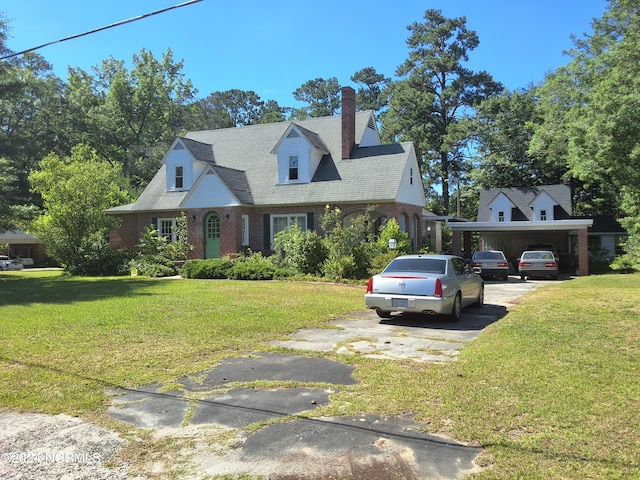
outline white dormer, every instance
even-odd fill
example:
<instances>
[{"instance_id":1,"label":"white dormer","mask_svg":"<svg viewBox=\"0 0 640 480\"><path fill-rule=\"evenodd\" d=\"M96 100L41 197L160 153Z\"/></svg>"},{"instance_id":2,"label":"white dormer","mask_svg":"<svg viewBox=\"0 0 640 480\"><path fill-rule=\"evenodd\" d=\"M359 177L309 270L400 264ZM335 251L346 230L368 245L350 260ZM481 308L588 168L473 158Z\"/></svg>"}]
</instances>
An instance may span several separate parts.
<instances>
[{"instance_id":1,"label":"white dormer","mask_svg":"<svg viewBox=\"0 0 640 480\"><path fill-rule=\"evenodd\" d=\"M309 183L315 172L323 156L328 153L326 148L315 134L292 123L274 148L271 153L277 155L277 184L286 184Z\"/></svg>"},{"instance_id":2,"label":"white dormer","mask_svg":"<svg viewBox=\"0 0 640 480\"><path fill-rule=\"evenodd\" d=\"M533 221L551 221L555 220L554 215L554 208L558 203L545 191L541 191L529 204L529 205L533 212Z\"/></svg>"},{"instance_id":3,"label":"white dormer","mask_svg":"<svg viewBox=\"0 0 640 480\"><path fill-rule=\"evenodd\" d=\"M204 168L204 164L200 165L193 156L181 141L177 138L172 147L164 157L163 162L166 167L166 191L187 191L191 189L195 180L202 172Z\"/></svg>"},{"instance_id":4,"label":"white dormer","mask_svg":"<svg viewBox=\"0 0 640 480\"><path fill-rule=\"evenodd\" d=\"M381 145L381 141L380 136L375 119L373 112L371 112L370 116L363 134L358 146L365 147Z\"/></svg>"},{"instance_id":5,"label":"white dormer","mask_svg":"<svg viewBox=\"0 0 640 480\"><path fill-rule=\"evenodd\" d=\"M501 222L512 222L511 214L512 210L515 206L515 205L504 193L500 192L489 204L489 207L491 211L491 221L496 223Z\"/></svg>"}]
</instances>

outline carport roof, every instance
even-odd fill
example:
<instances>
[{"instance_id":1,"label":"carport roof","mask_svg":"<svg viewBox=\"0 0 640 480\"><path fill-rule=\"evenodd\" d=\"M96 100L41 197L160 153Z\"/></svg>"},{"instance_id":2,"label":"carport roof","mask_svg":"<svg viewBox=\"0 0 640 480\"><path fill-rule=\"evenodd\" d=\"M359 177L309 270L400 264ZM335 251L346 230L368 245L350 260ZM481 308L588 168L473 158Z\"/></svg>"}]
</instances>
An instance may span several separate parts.
<instances>
[{"instance_id":1,"label":"carport roof","mask_svg":"<svg viewBox=\"0 0 640 480\"><path fill-rule=\"evenodd\" d=\"M447 225L454 231L492 232L539 231L546 231L575 230L592 227L593 219L583 219L573 219L550 221L528 221L506 222L475 222L453 221L447 220Z\"/></svg>"}]
</instances>

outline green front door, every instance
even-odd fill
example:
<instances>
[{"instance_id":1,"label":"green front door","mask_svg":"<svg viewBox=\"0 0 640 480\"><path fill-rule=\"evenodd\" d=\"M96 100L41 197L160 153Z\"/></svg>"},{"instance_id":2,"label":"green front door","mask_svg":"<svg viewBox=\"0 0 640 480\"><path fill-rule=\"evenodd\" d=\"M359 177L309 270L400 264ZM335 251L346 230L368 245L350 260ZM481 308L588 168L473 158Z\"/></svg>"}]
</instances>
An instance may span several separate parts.
<instances>
[{"instance_id":1,"label":"green front door","mask_svg":"<svg viewBox=\"0 0 640 480\"><path fill-rule=\"evenodd\" d=\"M217 213L212 213L207 216L205 222L205 258L220 258L220 218Z\"/></svg>"}]
</instances>

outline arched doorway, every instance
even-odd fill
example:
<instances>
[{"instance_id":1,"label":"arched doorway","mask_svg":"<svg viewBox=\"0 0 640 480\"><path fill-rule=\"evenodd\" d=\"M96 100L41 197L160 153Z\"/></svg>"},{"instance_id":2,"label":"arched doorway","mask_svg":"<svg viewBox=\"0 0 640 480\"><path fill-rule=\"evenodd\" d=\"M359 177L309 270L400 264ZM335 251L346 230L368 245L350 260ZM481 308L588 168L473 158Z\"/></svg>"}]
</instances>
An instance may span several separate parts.
<instances>
[{"instance_id":1,"label":"arched doorway","mask_svg":"<svg viewBox=\"0 0 640 480\"><path fill-rule=\"evenodd\" d=\"M219 258L221 253L220 230L220 217L216 212L210 214L206 217L204 226L205 228L205 258Z\"/></svg>"}]
</instances>

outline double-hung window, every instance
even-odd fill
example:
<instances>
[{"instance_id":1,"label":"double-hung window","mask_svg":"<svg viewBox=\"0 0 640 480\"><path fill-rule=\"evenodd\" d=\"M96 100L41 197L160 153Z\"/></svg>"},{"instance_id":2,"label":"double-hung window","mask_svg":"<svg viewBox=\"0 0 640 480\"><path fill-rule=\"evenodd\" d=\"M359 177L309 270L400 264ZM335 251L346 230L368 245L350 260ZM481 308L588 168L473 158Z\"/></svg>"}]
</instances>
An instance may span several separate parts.
<instances>
[{"instance_id":1,"label":"double-hung window","mask_svg":"<svg viewBox=\"0 0 640 480\"><path fill-rule=\"evenodd\" d=\"M294 214L292 215L271 215L271 242L273 245L273 241L277 233L284 230L289 227L296 223L302 232L307 230L307 214Z\"/></svg>"},{"instance_id":2,"label":"double-hung window","mask_svg":"<svg viewBox=\"0 0 640 480\"><path fill-rule=\"evenodd\" d=\"M503 211L499 211L498 214L498 222L504 222L505 220L505 212Z\"/></svg>"},{"instance_id":3,"label":"double-hung window","mask_svg":"<svg viewBox=\"0 0 640 480\"><path fill-rule=\"evenodd\" d=\"M248 246L249 244L249 216L245 214L244 213L241 217L242 239L242 246Z\"/></svg>"},{"instance_id":4,"label":"double-hung window","mask_svg":"<svg viewBox=\"0 0 640 480\"><path fill-rule=\"evenodd\" d=\"M292 155L290 156L289 157L289 173L288 177L289 181L299 180L299 163L298 156L296 155Z\"/></svg>"},{"instance_id":5,"label":"double-hung window","mask_svg":"<svg viewBox=\"0 0 640 480\"><path fill-rule=\"evenodd\" d=\"M157 226L158 236L166 238L168 242L174 242L177 240L176 229L176 218L159 218Z\"/></svg>"},{"instance_id":6,"label":"double-hung window","mask_svg":"<svg viewBox=\"0 0 640 480\"><path fill-rule=\"evenodd\" d=\"M184 167L182 166L176 166L175 169L175 188L178 189L182 189L184 185Z\"/></svg>"}]
</instances>

